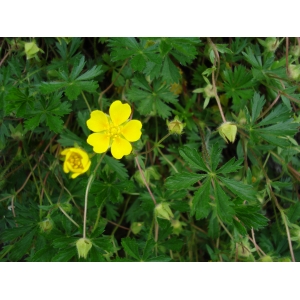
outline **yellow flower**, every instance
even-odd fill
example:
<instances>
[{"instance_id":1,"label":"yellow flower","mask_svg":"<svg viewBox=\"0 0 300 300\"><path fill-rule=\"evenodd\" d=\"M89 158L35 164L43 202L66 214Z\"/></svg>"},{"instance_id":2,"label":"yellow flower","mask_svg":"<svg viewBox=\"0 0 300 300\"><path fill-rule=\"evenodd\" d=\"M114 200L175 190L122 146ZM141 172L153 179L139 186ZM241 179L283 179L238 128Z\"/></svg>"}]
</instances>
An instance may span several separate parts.
<instances>
[{"instance_id":1,"label":"yellow flower","mask_svg":"<svg viewBox=\"0 0 300 300\"><path fill-rule=\"evenodd\" d=\"M71 178L75 178L81 174L85 173L89 168L91 164L91 162L88 155L84 150L77 148L67 148L61 152L61 156L62 155L66 156L65 159L63 167L64 172L67 173L72 172Z\"/></svg>"},{"instance_id":2,"label":"yellow flower","mask_svg":"<svg viewBox=\"0 0 300 300\"><path fill-rule=\"evenodd\" d=\"M131 114L131 107L127 104L123 104L118 99L111 104L109 111L109 116L99 110L93 111L89 120L87 120L87 127L94 132L88 136L87 143L91 145L95 153L103 153L107 151L110 146L111 148L111 152L114 158L121 159L124 155L128 155L131 153L132 149L130 142L134 142L140 139L142 132L141 134L142 123L138 120L128 120Z\"/></svg>"}]
</instances>

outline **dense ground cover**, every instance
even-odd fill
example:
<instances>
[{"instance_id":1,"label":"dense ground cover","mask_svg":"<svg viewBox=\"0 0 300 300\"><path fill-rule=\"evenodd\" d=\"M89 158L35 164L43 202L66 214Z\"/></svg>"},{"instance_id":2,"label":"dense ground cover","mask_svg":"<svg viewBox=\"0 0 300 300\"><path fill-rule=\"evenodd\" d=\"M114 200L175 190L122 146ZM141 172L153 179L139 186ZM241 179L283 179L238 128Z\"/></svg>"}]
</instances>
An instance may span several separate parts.
<instances>
[{"instance_id":1,"label":"dense ground cover","mask_svg":"<svg viewBox=\"0 0 300 300\"><path fill-rule=\"evenodd\" d=\"M296 38L23 38L3 38L0 42L0 261L290 261L300 261L300 203L299 118L300 41Z\"/></svg>"}]
</instances>

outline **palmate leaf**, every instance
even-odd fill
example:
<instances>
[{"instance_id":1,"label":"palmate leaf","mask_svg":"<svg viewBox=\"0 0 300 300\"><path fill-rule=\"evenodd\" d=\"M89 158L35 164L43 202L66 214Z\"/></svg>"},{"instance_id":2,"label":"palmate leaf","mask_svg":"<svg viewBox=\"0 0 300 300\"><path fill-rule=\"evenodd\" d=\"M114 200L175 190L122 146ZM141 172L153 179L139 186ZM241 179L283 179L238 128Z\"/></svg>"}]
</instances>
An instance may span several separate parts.
<instances>
[{"instance_id":1,"label":"palmate leaf","mask_svg":"<svg viewBox=\"0 0 300 300\"><path fill-rule=\"evenodd\" d=\"M40 89L43 94L48 94L63 88L69 100L75 100L80 95L81 91L94 92L98 87L98 83L94 81L89 80L99 75L103 72L102 66L95 66L91 69L79 76L83 69L85 65L85 59L83 55L80 60L76 60L73 66L71 73L68 75L66 69L62 70L58 73L60 77L61 81L48 82L44 82L40 84Z\"/></svg>"},{"instance_id":2,"label":"palmate leaf","mask_svg":"<svg viewBox=\"0 0 300 300\"><path fill-rule=\"evenodd\" d=\"M268 221L268 219L259 212L260 210L259 206L253 205L247 205L240 202L239 204L235 205L235 212L237 217L243 224L247 229L258 229L267 225Z\"/></svg>"},{"instance_id":3,"label":"palmate leaf","mask_svg":"<svg viewBox=\"0 0 300 300\"><path fill-rule=\"evenodd\" d=\"M210 201L210 194L211 180L207 179L203 184L194 194L192 205L192 214L196 216L196 220L198 220L202 218L206 218L211 210L211 207L209 203Z\"/></svg>"},{"instance_id":4,"label":"palmate leaf","mask_svg":"<svg viewBox=\"0 0 300 300\"><path fill-rule=\"evenodd\" d=\"M166 188L173 190L178 190L188 188L198 181L199 181L206 177L207 175L191 173L187 172L181 172L183 173L178 173L166 179Z\"/></svg>"},{"instance_id":5,"label":"palmate leaf","mask_svg":"<svg viewBox=\"0 0 300 300\"><path fill-rule=\"evenodd\" d=\"M35 101L35 106L33 110L26 114L25 128L31 130L39 126L40 123L45 122L51 131L58 133L62 131L63 127L63 122L61 119L62 116L70 112L70 104L65 102L62 103L60 100L62 93L55 93L50 99L46 100L45 98L41 98L40 101Z\"/></svg>"},{"instance_id":6,"label":"palmate leaf","mask_svg":"<svg viewBox=\"0 0 300 300\"><path fill-rule=\"evenodd\" d=\"M235 180L224 177L217 176L218 179L234 194L238 196L242 199L244 200L255 201L256 199L255 197L256 193L252 186L239 182Z\"/></svg>"},{"instance_id":7,"label":"palmate leaf","mask_svg":"<svg viewBox=\"0 0 300 300\"><path fill-rule=\"evenodd\" d=\"M261 112L266 101L265 102L265 98L262 94L262 96L259 95L259 93L255 93L251 102L252 103L252 107L251 124L253 125L259 116Z\"/></svg>"},{"instance_id":8,"label":"palmate leaf","mask_svg":"<svg viewBox=\"0 0 300 300\"><path fill-rule=\"evenodd\" d=\"M177 102L177 95L175 95L169 91L169 87L165 83L160 80L154 80L152 84L154 86L152 87L148 84L143 75L137 74L132 81L134 85L128 90L127 95L130 100L137 103L137 108L139 112L143 115L147 115L151 113L156 114L160 116L164 119L168 118L171 114L172 108L167 104L171 103L173 104Z\"/></svg>"},{"instance_id":9,"label":"palmate leaf","mask_svg":"<svg viewBox=\"0 0 300 300\"><path fill-rule=\"evenodd\" d=\"M140 261L141 260L139 252L139 248L137 243L135 239L134 238L132 239L128 237L122 239L121 243L125 251L128 255L132 257L138 261Z\"/></svg>"},{"instance_id":10,"label":"palmate leaf","mask_svg":"<svg viewBox=\"0 0 300 300\"><path fill-rule=\"evenodd\" d=\"M236 159L233 157L226 163L215 172L218 174L225 174L235 172L239 170L242 166L240 165L243 163L243 159L234 160Z\"/></svg>"},{"instance_id":11,"label":"palmate leaf","mask_svg":"<svg viewBox=\"0 0 300 300\"><path fill-rule=\"evenodd\" d=\"M201 154L200 153L200 152L187 146L185 146L179 150L179 152L183 159L193 168L195 168L205 172L209 172L209 171L205 164Z\"/></svg>"},{"instance_id":12,"label":"palmate leaf","mask_svg":"<svg viewBox=\"0 0 300 300\"><path fill-rule=\"evenodd\" d=\"M215 191L216 209L217 213L221 220L222 220L227 223L232 223L232 219L234 215L235 212L232 206L232 202L229 201L229 198L222 189L217 181L214 181L215 187Z\"/></svg>"},{"instance_id":13,"label":"palmate leaf","mask_svg":"<svg viewBox=\"0 0 300 300\"><path fill-rule=\"evenodd\" d=\"M234 107L237 111L245 105L246 101L251 99L253 95L253 84L252 80L253 78L251 74L247 70L244 66L240 65L236 67L232 70L226 70L223 72L224 78L224 88L226 96L233 99Z\"/></svg>"}]
</instances>

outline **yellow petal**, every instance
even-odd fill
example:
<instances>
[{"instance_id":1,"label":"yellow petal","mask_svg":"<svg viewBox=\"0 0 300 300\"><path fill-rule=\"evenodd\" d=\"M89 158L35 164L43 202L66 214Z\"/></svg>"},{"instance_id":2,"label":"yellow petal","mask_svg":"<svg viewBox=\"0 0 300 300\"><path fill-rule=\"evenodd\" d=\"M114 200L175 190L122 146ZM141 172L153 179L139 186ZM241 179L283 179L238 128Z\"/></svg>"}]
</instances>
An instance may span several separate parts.
<instances>
[{"instance_id":1,"label":"yellow petal","mask_svg":"<svg viewBox=\"0 0 300 300\"><path fill-rule=\"evenodd\" d=\"M73 179L77 177L83 173L74 173L71 175L71 179L72 177Z\"/></svg>"},{"instance_id":2,"label":"yellow petal","mask_svg":"<svg viewBox=\"0 0 300 300\"><path fill-rule=\"evenodd\" d=\"M109 111L110 116L112 121L115 126L118 126L122 124L126 121L127 121L130 116L131 112L131 106L130 108L129 104L122 104L121 101L117 100L111 104Z\"/></svg>"},{"instance_id":3,"label":"yellow petal","mask_svg":"<svg viewBox=\"0 0 300 300\"><path fill-rule=\"evenodd\" d=\"M134 142L140 139L142 132L141 133L142 123L138 120L130 120L122 129L122 133L125 138L130 142Z\"/></svg>"},{"instance_id":4,"label":"yellow petal","mask_svg":"<svg viewBox=\"0 0 300 300\"><path fill-rule=\"evenodd\" d=\"M97 153L104 153L108 149L110 141L110 137L106 134L96 133L92 133L94 134L89 135L87 141L88 144L92 146L93 146L93 151Z\"/></svg>"},{"instance_id":5,"label":"yellow petal","mask_svg":"<svg viewBox=\"0 0 300 300\"><path fill-rule=\"evenodd\" d=\"M91 164L91 162L90 160L84 168L83 167L82 173L86 172L89 168Z\"/></svg>"},{"instance_id":6,"label":"yellow petal","mask_svg":"<svg viewBox=\"0 0 300 300\"><path fill-rule=\"evenodd\" d=\"M72 148L67 148L63 150L60 154L61 155L67 155L67 154L70 150Z\"/></svg>"},{"instance_id":7,"label":"yellow petal","mask_svg":"<svg viewBox=\"0 0 300 300\"><path fill-rule=\"evenodd\" d=\"M109 128L109 124L108 119L106 114L99 110L92 111L90 119L87 120L87 126L91 131L96 132L100 132L108 129Z\"/></svg>"},{"instance_id":8,"label":"yellow petal","mask_svg":"<svg viewBox=\"0 0 300 300\"><path fill-rule=\"evenodd\" d=\"M63 170L65 173L69 173L69 170L67 162L65 161L63 165Z\"/></svg>"},{"instance_id":9,"label":"yellow petal","mask_svg":"<svg viewBox=\"0 0 300 300\"><path fill-rule=\"evenodd\" d=\"M114 139L114 140L111 147L111 152L114 158L119 159L121 159L124 155L128 155L131 153L132 149L132 147L130 143L126 140L118 137Z\"/></svg>"}]
</instances>

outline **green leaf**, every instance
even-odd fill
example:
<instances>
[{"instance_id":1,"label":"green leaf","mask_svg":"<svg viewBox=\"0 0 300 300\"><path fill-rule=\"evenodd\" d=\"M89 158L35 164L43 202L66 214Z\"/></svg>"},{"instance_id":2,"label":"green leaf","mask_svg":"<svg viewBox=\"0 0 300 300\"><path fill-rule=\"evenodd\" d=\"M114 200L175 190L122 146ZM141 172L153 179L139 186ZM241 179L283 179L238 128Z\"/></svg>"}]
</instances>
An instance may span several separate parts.
<instances>
[{"instance_id":1,"label":"green leaf","mask_svg":"<svg viewBox=\"0 0 300 300\"><path fill-rule=\"evenodd\" d=\"M256 199L255 194L256 196L256 193L252 186L245 184L241 182L224 177L217 176L217 177L230 191L244 200L255 201Z\"/></svg>"},{"instance_id":2,"label":"green leaf","mask_svg":"<svg viewBox=\"0 0 300 300\"><path fill-rule=\"evenodd\" d=\"M25 128L31 130L37 127L40 123L45 122L51 131L58 133L62 131L63 127L63 122L60 117L70 112L70 103L61 103L60 99L61 97L61 93L56 93L49 99L43 98L35 102L35 109L26 114L27 119L25 122Z\"/></svg>"},{"instance_id":3,"label":"green leaf","mask_svg":"<svg viewBox=\"0 0 300 300\"><path fill-rule=\"evenodd\" d=\"M266 101L263 95L261 96L256 92L254 95L251 104L252 102L252 110L251 123L253 126L255 122L259 116L261 112Z\"/></svg>"},{"instance_id":4,"label":"green leaf","mask_svg":"<svg viewBox=\"0 0 300 300\"><path fill-rule=\"evenodd\" d=\"M179 152L182 157L191 167L207 172L209 172L208 168L207 168L199 151L198 151L187 146L185 146L179 150Z\"/></svg>"},{"instance_id":5,"label":"green leaf","mask_svg":"<svg viewBox=\"0 0 300 300\"><path fill-rule=\"evenodd\" d=\"M229 199L224 192L217 181L214 181L215 185L215 196L217 211L217 213L221 220L230 224L232 223L232 219L233 217L235 212L233 208L232 209L232 204L229 200Z\"/></svg>"},{"instance_id":6,"label":"green leaf","mask_svg":"<svg viewBox=\"0 0 300 300\"><path fill-rule=\"evenodd\" d=\"M232 70L225 70L223 74L224 74L224 87L225 93L227 98L232 98L235 110L238 111L243 108L246 103L246 101L251 99L253 95L253 79L252 74L248 72L244 66L239 65Z\"/></svg>"},{"instance_id":7,"label":"green leaf","mask_svg":"<svg viewBox=\"0 0 300 300\"><path fill-rule=\"evenodd\" d=\"M196 220L198 220L202 218L206 218L211 210L210 201L210 191L211 183L210 178L203 183L203 184L194 194L192 205L192 214L196 216Z\"/></svg>"},{"instance_id":8,"label":"green leaf","mask_svg":"<svg viewBox=\"0 0 300 300\"><path fill-rule=\"evenodd\" d=\"M104 162L114 171L118 174L121 179L128 179L128 172L124 165L120 161L106 155L105 155L103 159Z\"/></svg>"},{"instance_id":9,"label":"green leaf","mask_svg":"<svg viewBox=\"0 0 300 300\"><path fill-rule=\"evenodd\" d=\"M75 245L72 247L68 247L60 249L59 250L55 256L53 257L51 261L54 262L66 262L70 261L71 258L77 255L77 251Z\"/></svg>"},{"instance_id":10,"label":"green leaf","mask_svg":"<svg viewBox=\"0 0 300 300\"><path fill-rule=\"evenodd\" d=\"M24 91L26 93L24 93L19 89L15 87L12 87L9 91L5 98L7 104L6 107L8 113L13 113L11 112L16 111L16 116L19 117L23 117L26 115L27 111L29 111L33 110L34 105L35 101L34 97L30 95L29 94L28 92Z\"/></svg>"},{"instance_id":11,"label":"green leaf","mask_svg":"<svg viewBox=\"0 0 300 300\"><path fill-rule=\"evenodd\" d=\"M289 220L291 223L295 223L300 217L300 202L298 202L290 206L289 210L288 208L287 216Z\"/></svg>"},{"instance_id":12,"label":"green leaf","mask_svg":"<svg viewBox=\"0 0 300 300\"><path fill-rule=\"evenodd\" d=\"M239 222L237 220L233 219L233 224L236 229L239 233L240 234L243 236L246 236L247 235L247 231L245 227Z\"/></svg>"},{"instance_id":13,"label":"green leaf","mask_svg":"<svg viewBox=\"0 0 300 300\"><path fill-rule=\"evenodd\" d=\"M40 89L43 94L48 94L63 88L65 89L65 93L69 100L76 100L82 91L93 92L98 88L98 83L94 81L89 80L101 74L103 71L101 66L95 66L83 74L79 76L83 69L85 64L85 60L83 55L80 60L76 60L73 66L72 72L68 75L66 71L62 71L58 74L62 80L61 82L44 82L40 84Z\"/></svg>"},{"instance_id":14,"label":"green leaf","mask_svg":"<svg viewBox=\"0 0 300 300\"><path fill-rule=\"evenodd\" d=\"M173 190L177 190L184 189L190 187L195 183L198 181L199 181L206 177L208 175L204 175L186 172L181 172L183 173L178 173L166 179L166 188Z\"/></svg>"},{"instance_id":15,"label":"green leaf","mask_svg":"<svg viewBox=\"0 0 300 300\"><path fill-rule=\"evenodd\" d=\"M164 80L168 83L178 83L181 77L179 70L174 64L168 56L167 56L163 64L161 73Z\"/></svg>"},{"instance_id":16,"label":"green leaf","mask_svg":"<svg viewBox=\"0 0 300 300\"><path fill-rule=\"evenodd\" d=\"M138 245L135 239L134 238L132 239L128 237L122 239L121 243L126 253L130 256L134 258L139 261L141 260L139 253L138 246Z\"/></svg>"},{"instance_id":17,"label":"green leaf","mask_svg":"<svg viewBox=\"0 0 300 300\"><path fill-rule=\"evenodd\" d=\"M146 59L143 54L139 54L137 55L132 58L130 63L132 68L136 71L142 71L146 66Z\"/></svg>"},{"instance_id":18,"label":"green leaf","mask_svg":"<svg viewBox=\"0 0 300 300\"><path fill-rule=\"evenodd\" d=\"M256 125L256 127L261 126L259 127L263 126L273 124L280 122L285 122L288 118L289 120L290 113L289 109L285 106L281 104L280 104L272 111L260 122Z\"/></svg>"},{"instance_id":19,"label":"green leaf","mask_svg":"<svg viewBox=\"0 0 300 300\"><path fill-rule=\"evenodd\" d=\"M242 168L241 164L243 163L243 159L234 160L236 159L234 157L230 159L230 160L217 170L216 171L217 174L225 174L235 172Z\"/></svg>"},{"instance_id":20,"label":"green leaf","mask_svg":"<svg viewBox=\"0 0 300 300\"><path fill-rule=\"evenodd\" d=\"M239 204L235 205L235 212L237 217L243 224L247 229L258 229L267 225L268 221L269 220L265 217L259 212L260 210L259 206L254 205L250 205L244 204L241 201Z\"/></svg>"},{"instance_id":21,"label":"green leaf","mask_svg":"<svg viewBox=\"0 0 300 300\"><path fill-rule=\"evenodd\" d=\"M168 249L174 251L180 251L184 243L184 242L176 237L171 237L171 238L159 244L160 245L167 248Z\"/></svg>"},{"instance_id":22,"label":"green leaf","mask_svg":"<svg viewBox=\"0 0 300 300\"><path fill-rule=\"evenodd\" d=\"M215 171L219 164L221 159L221 154L222 150L219 146L219 144L213 144L213 145L210 152L210 160L211 168L213 172Z\"/></svg>"},{"instance_id":23,"label":"green leaf","mask_svg":"<svg viewBox=\"0 0 300 300\"><path fill-rule=\"evenodd\" d=\"M20 261L25 254L29 251L30 245L31 247L32 242L37 230L36 226L33 230L25 234L19 241L14 244L14 248L12 250L10 254L10 260L15 262Z\"/></svg>"},{"instance_id":24,"label":"green leaf","mask_svg":"<svg viewBox=\"0 0 300 300\"><path fill-rule=\"evenodd\" d=\"M220 228L218 219L215 212L213 212L213 213L209 220L208 229L208 236L215 239L219 237L220 235Z\"/></svg>"},{"instance_id":25,"label":"green leaf","mask_svg":"<svg viewBox=\"0 0 300 300\"><path fill-rule=\"evenodd\" d=\"M137 74L132 81L134 85L128 90L127 95L130 100L136 103L137 108L139 112L143 115L149 115L150 113L154 115L158 115L165 119L171 115L172 108L168 105L169 103L174 104L177 102L177 95L175 95L169 91L169 86L166 85L164 81L154 79L152 83L153 87L152 89L143 76Z\"/></svg>"},{"instance_id":26,"label":"green leaf","mask_svg":"<svg viewBox=\"0 0 300 300\"><path fill-rule=\"evenodd\" d=\"M142 260L145 261L150 257L153 252L154 247L156 243L155 242L153 239L148 239L150 240L147 240L143 253Z\"/></svg>"}]
</instances>

